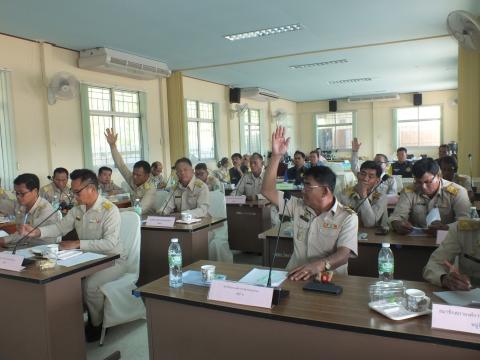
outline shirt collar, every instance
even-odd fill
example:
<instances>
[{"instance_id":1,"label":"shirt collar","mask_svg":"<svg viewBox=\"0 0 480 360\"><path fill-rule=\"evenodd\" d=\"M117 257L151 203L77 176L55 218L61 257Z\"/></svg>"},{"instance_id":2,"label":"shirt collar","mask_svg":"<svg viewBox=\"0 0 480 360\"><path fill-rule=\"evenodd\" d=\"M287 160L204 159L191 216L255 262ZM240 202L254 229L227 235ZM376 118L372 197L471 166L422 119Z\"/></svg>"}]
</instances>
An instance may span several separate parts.
<instances>
[{"instance_id":1,"label":"shirt collar","mask_svg":"<svg viewBox=\"0 0 480 360\"><path fill-rule=\"evenodd\" d=\"M105 199L99 194L94 204L88 211L96 210L100 209ZM84 213L87 212L86 207L86 205L80 205L80 207Z\"/></svg>"},{"instance_id":2,"label":"shirt collar","mask_svg":"<svg viewBox=\"0 0 480 360\"><path fill-rule=\"evenodd\" d=\"M29 214L33 214L33 213L40 204L40 203L42 199L39 195L36 201L32 207L28 212Z\"/></svg>"}]
</instances>

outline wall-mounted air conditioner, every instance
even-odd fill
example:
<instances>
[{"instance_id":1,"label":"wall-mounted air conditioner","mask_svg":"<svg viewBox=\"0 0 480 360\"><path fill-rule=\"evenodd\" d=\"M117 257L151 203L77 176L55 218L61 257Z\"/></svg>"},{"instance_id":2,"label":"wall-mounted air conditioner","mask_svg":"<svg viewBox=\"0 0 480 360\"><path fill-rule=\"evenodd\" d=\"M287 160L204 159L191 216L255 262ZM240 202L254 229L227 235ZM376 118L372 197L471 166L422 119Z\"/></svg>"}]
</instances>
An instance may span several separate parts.
<instances>
[{"instance_id":1,"label":"wall-mounted air conditioner","mask_svg":"<svg viewBox=\"0 0 480 360\"><path fill-rule=\"evenodd\" d=\"M278 94L268 90L256 87L251 87L249 88L242 88L241 91L241 98L246 98L255 100L260 101L273 101L278 99L279 98Z\"/></svg>"},{"instance_id":2,"label":"wall-mounted air conditioner","mask_svg":"<svg viewBox=\"0 0 480 360\"><path fill-rule=\"evenodd\" d=\"M106 48L95 48L80 51L80 55L78 64L80 68L120 75L142 80L148 80L163 77L170 77L171 71L166 64L156 61Z\"/></svg>"},{"instance_id":3,"label":"wall-mounted air conditioner","mask_svg":"<svg viewBox=\"0 0 480 360\"><path fill-rule=\"evenodd\" d=\"M398 93L389 93L387 94L380 94L366 95L349 97L347 100L349 103L362 102L368 102L389 101L393 101L401 99Z\"/></svg>"}]
</instances>

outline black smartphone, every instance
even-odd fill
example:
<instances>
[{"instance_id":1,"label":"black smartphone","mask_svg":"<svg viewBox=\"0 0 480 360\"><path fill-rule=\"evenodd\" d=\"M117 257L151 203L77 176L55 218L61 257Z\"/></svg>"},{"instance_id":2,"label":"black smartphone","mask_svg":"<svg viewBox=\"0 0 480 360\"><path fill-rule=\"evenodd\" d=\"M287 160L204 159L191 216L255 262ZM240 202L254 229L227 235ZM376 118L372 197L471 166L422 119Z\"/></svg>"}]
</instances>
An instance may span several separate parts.
<instances>
[{"instance_id":1,"label":"black smartphone","mask_svg":"<svg viewBox=\"0 0 480 360\"><path fill-rule=\"evenodd\" d=\"M315 281L314 281L307 283L303 288L303 290L320 292L334 295L338 295L342 293L343 288L340 286L335 285L331 283L323 283Z\"/></svg>"}]
</instances>

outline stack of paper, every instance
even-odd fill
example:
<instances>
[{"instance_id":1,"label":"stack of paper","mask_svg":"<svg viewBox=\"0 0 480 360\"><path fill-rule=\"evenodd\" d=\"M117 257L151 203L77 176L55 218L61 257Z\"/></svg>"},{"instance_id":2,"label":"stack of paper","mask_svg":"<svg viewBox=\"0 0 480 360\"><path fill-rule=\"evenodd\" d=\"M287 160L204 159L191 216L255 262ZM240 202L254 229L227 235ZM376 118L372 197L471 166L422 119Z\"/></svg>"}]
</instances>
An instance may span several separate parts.
<instances>
[{"instance_id":1,"label":"stack of paper","mask_svg":"<svg viewBox=\"0 0 480 360\"><path fill-rule=\"evenodd\" d=\"M266 286L267 285L269 270L267 269L262 269L254 268L241 279L238 282L254 285ZM283 281L287 278L288 272L284 271L272 270L271 283L272 287L277 287L281 285Z\"/></svg>"}]
</instances>

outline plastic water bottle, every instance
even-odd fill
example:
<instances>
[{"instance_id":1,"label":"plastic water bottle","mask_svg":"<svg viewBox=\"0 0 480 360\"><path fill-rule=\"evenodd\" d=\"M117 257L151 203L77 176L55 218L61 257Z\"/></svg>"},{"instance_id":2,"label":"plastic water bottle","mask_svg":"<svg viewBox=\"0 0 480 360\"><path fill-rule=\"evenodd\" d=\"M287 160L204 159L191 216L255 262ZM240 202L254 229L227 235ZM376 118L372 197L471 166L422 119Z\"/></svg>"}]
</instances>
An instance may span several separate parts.
<instances>
[{"instance_id":1,"label":"plastic water bottle","mask_svg":"<svg viewBox=\"0 0 480 360\"><path fill-rule=\"evenodd\" d=\"M178 288L183 286L182 275L182 253L180 245L177 238L173 238L170 245L168 249L169 275L169 286L174 288Z\"/></svg>"},{"instance_id":2,"label":"plastic water bottle","mask_svg":"<svg viewBox=\"0 0 480 360\"><path fill-rule=\"evenodd\" d=\"M133 208L136 213L141 217L142 213L142 208L140 203L140 199L136 198L134 202Z\"/></svg>"},{"instance_id":3,"label":"plastic water bottle","mask_svg":"<svg viewBox=\"0 0 480 360\"><path fill-rule=\"evenodd\" d=\"M475 206L471 206L473 207L470 207L470 211L469 216L471 219L479 219L479 216L477 210Z\"/></svg>"},{"instance_id":4,"label":"plastic water bottle","mask_svg":"<svg viewBox=\"0 0 480 360\"><path fill-rule=\"evenodd\" d=\"M392 252L390 248L390 243L382 243L382 247L379 253L378 258L378 265L379 279L382 281L388 281L393 280L394 270L394 257Z\"/></svg>"}]
</instances>

